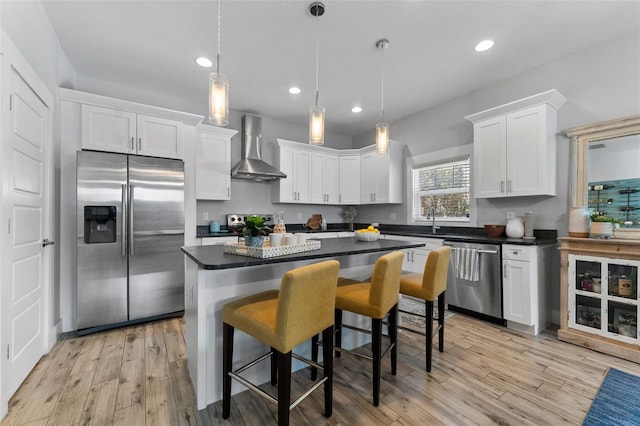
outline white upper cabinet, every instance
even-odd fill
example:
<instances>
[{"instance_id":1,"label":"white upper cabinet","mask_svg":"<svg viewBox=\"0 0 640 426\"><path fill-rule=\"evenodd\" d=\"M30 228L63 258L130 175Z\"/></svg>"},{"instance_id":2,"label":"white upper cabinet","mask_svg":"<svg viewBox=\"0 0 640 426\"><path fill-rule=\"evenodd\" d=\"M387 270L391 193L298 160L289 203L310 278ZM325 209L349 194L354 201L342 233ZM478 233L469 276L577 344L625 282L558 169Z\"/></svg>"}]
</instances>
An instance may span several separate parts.
<instances>
[{"instance_id":1,"label":"white upper cabinet","mask_svg":"<svg viewBox=\"0 0 640 426\"><path fill-rule=\"evenodd\" d=\"M465 117L474 124L474 194L476 198L487 198L536 195L556 195L556 151L557 111L567 99L554 89L546 92Z\"/></svg>"},{"instance_id":2,"label":"white upper cabinet","mask_svg":"<svg viewBox=\"0 0 640 426\"><path fill-rule=\"evenodd\" d=\"M238 131L214 126L200 125L198 128L198 138L196 144L196 199L205 200L229 200L231 197L230 181L231 159L230 151L231 139Z\"/></svg>"},{"instance_id":3,"label":"white upper cabinet","mask_svg":"<svg viewBox=\"0 0 640 426\"><path fill-rule=\"evenodd\" d=\"M377 154L375 150L375 146L369 147L363 150L361 158L360 199L360 204L365 204L402 203L402 147L398 144L392 141L386 154Z\"/></svg>"},{"instance_id":4,"label":"white upper cabinet","mask_svg":"<svg viewBox=\"0 0 640 426\"><path fill-rule=\"evenodd\" d=\"M339 188L338 203L345 205L360 204L360 154L341 154L339 156L339 166L338 177L339 181L338 188Z\"/></svg>"},{"instance_id":5,"label":"white upper cabinet","mask_svg":"<svg viewBox=\"0 0 640 426\"><path fill-rule=\"evenodd\" d=\"M311 162L311 175L310 179L311 185L311 198L313 204L324 204L322 203L336 204L339 202L338 197L338 155L321 152L313 152Z\"/></svg>"},{"instance_id":6,"label":"white upper cabinet","mask_svg":"<svg viewBox=\"0 0 640 426\"><path fill-rule=\"evenodd\" d=\"M122 110L82 104L82 148L86 149L169 158L182 159L182 122L158 117L144 115Z\"/></svg>"},{"instance_id":7,"label":"white upper cabinet","mask_svg":"<svg viewBox=\"0 0 640 426\"><path fill-rule=\"evenodd\" d=\"M381 155L375 154L375 147L341 150L278 139L275 154L275 166L288 177L272 183L272 202L291 203L346 205L386 203L402 203L402 147L393 141L387 154Z\"/></svg>"},{"instance_id":8,"label":"white upper cabinet","mask_svg":"<svg viewBox=\"0 0 640 426\"><path fill-rule=\"evenodd\" d=\"M272 183L272 196L273 202L296 203L300 203L311 204L311 170L312 152L303 145L293 142L284 141L279 138L276 150L274 166L287 175L287 178L280 179ZM299 148L294 145L301 145Z\"/></svg>"}]
</instances>

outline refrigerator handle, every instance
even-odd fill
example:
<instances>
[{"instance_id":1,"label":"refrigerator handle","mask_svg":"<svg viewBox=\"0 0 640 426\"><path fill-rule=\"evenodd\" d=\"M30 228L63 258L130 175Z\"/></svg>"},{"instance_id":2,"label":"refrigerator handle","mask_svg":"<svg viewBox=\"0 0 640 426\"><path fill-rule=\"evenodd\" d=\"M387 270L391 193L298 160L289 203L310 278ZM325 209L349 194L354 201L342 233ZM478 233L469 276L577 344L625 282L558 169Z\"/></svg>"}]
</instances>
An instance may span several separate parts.
<instances>
[{"instance_id":1,"label":"refrigerator handle","mask_svg":"<svg viewBox=\"0 0 640 426\"><path fill-rule=\"evenodd\" d=\"M122 256L125 257L126 255L126 240L127 242L126 234L127 236L126 229L126 223L127 201L126 190L127 192L126 184L121 184L122 202L122 218L121 222L122 238L121 242L122 248Z\"/></svg>"},{"instance_id":2,"label":"refrigerator handle","mask_svg":"<svg viewBox=\"0 0 640 426\"><path fill-rule=\"evenodd\" d=\"M128 215L129 231L128 235L129 243L129 252L130 256L134 256L134 240L133 236L134 224L133 218L134 202L134 185L129 185L129 194Z\"/></svg>"}]
</instances>

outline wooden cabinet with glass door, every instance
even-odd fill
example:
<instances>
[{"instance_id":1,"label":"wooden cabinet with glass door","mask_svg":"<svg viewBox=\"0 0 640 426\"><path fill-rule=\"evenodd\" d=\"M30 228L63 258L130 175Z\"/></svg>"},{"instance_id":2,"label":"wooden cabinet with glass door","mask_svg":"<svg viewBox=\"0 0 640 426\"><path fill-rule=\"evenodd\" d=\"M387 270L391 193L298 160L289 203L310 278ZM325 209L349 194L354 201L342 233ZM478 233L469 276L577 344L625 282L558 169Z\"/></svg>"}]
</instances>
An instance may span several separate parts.
<instances>
[{"instance_id":1,"label":"wooden cabinet with glass door","mask_svg":"<svg viewBox=\"0 0 640 426\"><path fill-rule=\"evenodd\" d=\"M561 325L557 335L559 339L640 363L640 338L638 332L639 297L638 292L638 273L640 269L640 241L602 240L566 237L561 239L562 276L561 311Z\"/></svg>"}]
</instances>

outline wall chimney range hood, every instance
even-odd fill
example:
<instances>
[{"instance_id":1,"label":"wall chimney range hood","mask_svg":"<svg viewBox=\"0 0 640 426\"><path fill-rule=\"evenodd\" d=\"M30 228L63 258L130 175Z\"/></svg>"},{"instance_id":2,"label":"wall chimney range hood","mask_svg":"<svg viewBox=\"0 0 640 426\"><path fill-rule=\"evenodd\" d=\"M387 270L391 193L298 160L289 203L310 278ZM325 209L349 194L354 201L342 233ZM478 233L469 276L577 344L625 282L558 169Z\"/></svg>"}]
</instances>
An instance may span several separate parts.
<instances>
[{"instance_id":1,"label":"wall chimney range hood","mask_svg":"<svg viewBox=\"0 0 640 426\"><path fill-rule=\"evenodd\" d=\"M287 177L285 174L265 162L261 159L262 141L262 132L261 127L262 117L246 114L242 118L242 132L241 136L242 150L242 160L231 169L231 178L258 181L271 181Z\"/></svg>"}]
</instances>

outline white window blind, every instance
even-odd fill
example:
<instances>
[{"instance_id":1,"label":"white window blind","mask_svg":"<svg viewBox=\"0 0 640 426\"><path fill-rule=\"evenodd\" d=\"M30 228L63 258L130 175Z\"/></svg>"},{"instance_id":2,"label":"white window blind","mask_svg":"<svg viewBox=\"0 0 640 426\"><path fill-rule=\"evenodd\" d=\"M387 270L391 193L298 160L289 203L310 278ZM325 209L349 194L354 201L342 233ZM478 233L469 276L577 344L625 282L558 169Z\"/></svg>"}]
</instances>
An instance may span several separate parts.
<instances>
[{"instance_id":1,"label":"white window blind","mask_svg":"<svg viewBox=\"0 0 640 426\"><path fill-rule=\"evenodd\" d=\"M470 161L468 157L461 160L443 162L438 164L414 168L412 181L413 191L413 221L419 221L431 220L430 209L435 207L435 216L438 221L469 221L470 213Z\"/></svg>"}]
</instances>

